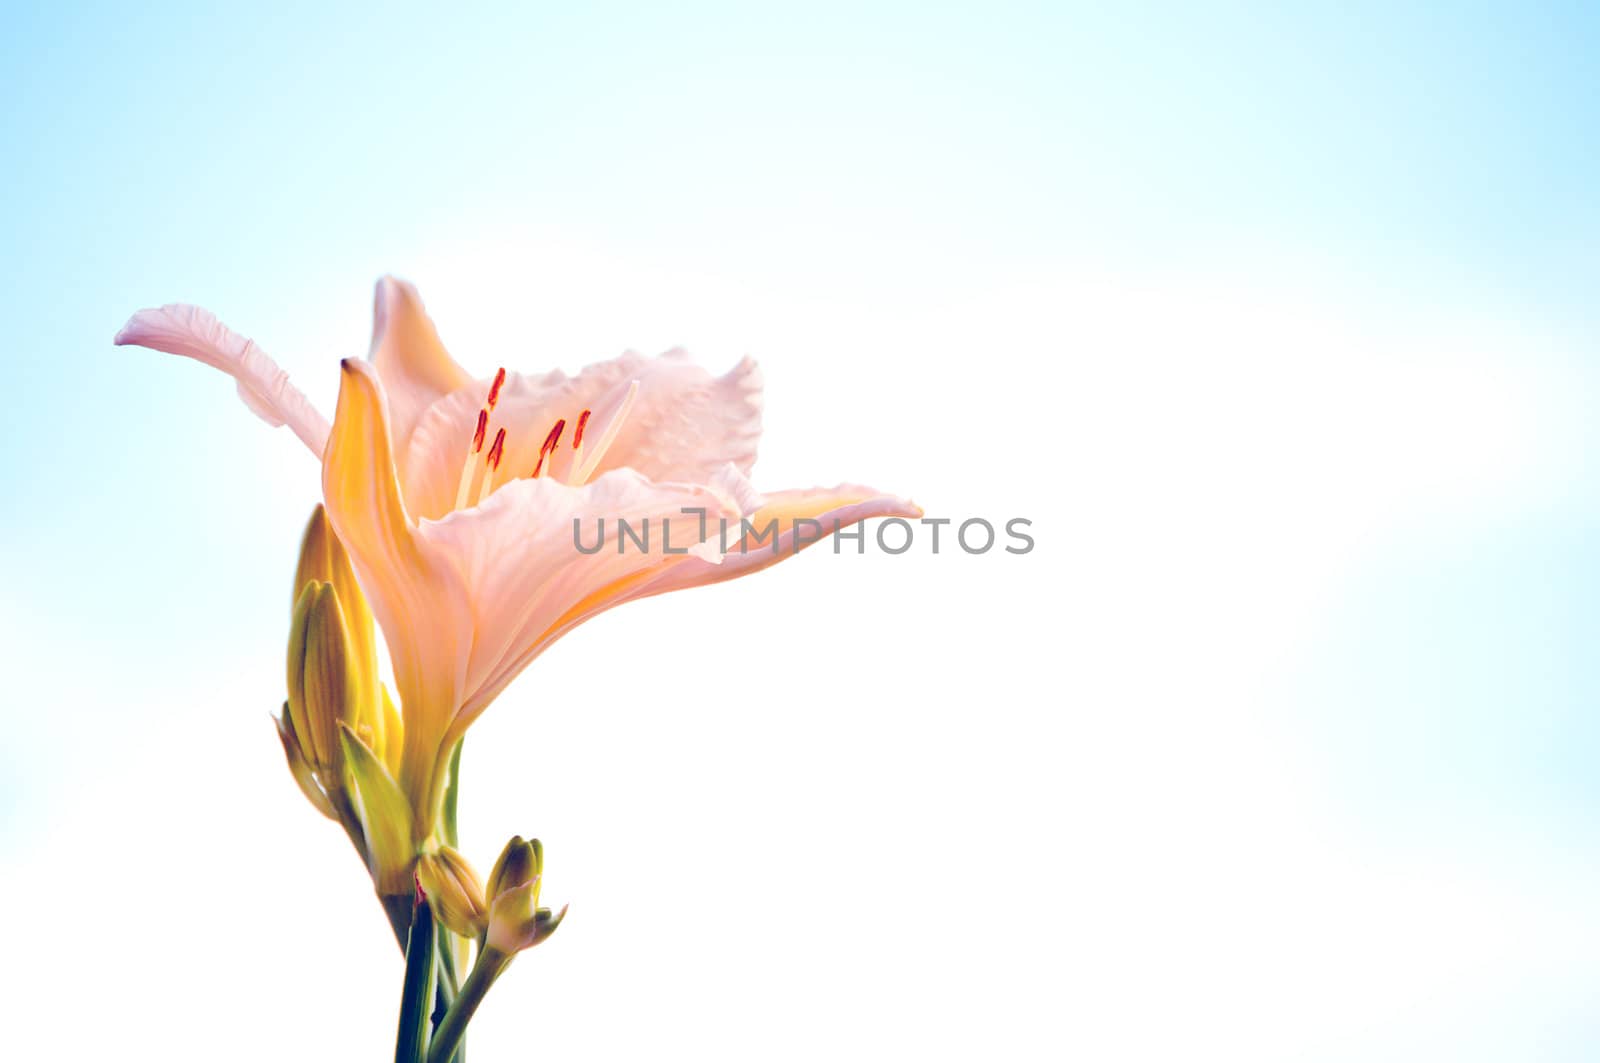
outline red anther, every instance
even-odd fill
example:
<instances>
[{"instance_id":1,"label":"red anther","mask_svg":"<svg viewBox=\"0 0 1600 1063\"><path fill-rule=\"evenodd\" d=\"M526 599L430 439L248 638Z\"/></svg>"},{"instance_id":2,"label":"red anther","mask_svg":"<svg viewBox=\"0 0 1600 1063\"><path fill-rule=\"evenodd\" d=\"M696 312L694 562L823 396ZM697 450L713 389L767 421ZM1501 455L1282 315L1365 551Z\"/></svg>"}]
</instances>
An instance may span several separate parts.
<instances>
[{"instance_id":1,"label":"red anther","mask_svg":"<svg viewBox=\"0 0 1600 1063\"><path fill-rule=\"evenodd\" d=\"M503 454L506 433L506 429L503 427L499 429L486 459L490 470L496 470Z\"/></svg>"},{"instance_id":2,"label":"red anther","mask_svg":"<svg viewBox=\"0 0 1600 1063\"><path fill-rule=\"evenodd\" d=\"M472 452L476 454L481 452L485 437L487 424L488 409L480 409L472 445Z\"/></svg>"},{"instance_id":3,"label":"red anther","mask_svg":"<svg viewBox=\"0 0 1600 1063\"><path fill-rule=\"evenodd\" d=\"M575 433L573 443L573 448L577 449L581 444L585 427L592 413L591 409L585 409L581 413L576 425Z\"/></svg>"},{"instance_id":4,"label":"red anther","mask_svg":"<svg viewBox=\"0 0 1600 1063\"><path fill-rule=\"evenodd\" d=\"M558 446L560 438L565 426L565 419L560 419L554 425L541 446L539 457L531 477L536 478L540 475L545 457Z\"/></svg>"},{"instance_id":5,"label":"red anther","mask_svg":"<svg viewBox=\"0 0 1600 1063\"><path fill-rule=\"evenodd\" d=\"M506 377L506 369L501 366L497 371L488 394L486 408L492 411L496 404Z\"/></svg>"}]
</instances>

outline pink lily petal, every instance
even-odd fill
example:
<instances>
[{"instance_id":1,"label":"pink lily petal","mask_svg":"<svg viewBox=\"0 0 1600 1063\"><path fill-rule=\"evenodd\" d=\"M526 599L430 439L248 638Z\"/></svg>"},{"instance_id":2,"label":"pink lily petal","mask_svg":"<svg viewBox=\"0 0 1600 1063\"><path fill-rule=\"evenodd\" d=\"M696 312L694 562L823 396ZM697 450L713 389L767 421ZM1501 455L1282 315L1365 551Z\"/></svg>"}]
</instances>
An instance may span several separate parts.
<instances>
[{"instance_id":1,"label":"pink lily petal","mask_svg":"<svg viewBox=\"0 0 1600 1063\"><path fill-rule=\"evenodd\" d=\"M319 459L329 434L329 423L289 381L288 376L255 342L230 330L208 311L188 304L170 304L157 308L141 310L134 314L112 340L117 345L136 345L194 359L235 377L239 397L253 412L273 426L287 425Z\"/></svg>"},{"instance_id":2,"label":"pink lily petal","mask_svg":"<svg viewBox=\"0 0 1600 1063\"><path fill-rule=\"evenodd\" d=\"M663 572L648 584L640 586L629 600L705 584L720 582L757 572L790 557L839 530L869 519L889 517L919 519L924 511L913 502L862 485L842 484L829 488L794 489L767 494L756 508L746 510L742 523L730 522L727 548L717 560L693 558L690 563ZM773 534L761 534L775 521ZM742 535L745 522L753 531ZM816 525L795 523L815 520Z\"/></svg>"},{"instance_id":3,"label":"pink lily petal","mask_svg":"<svg viewBox=\"0 0 1600 1063\"><path fill-rule=\"evenodd\" d=\"M423 536L455 559L474 612L474 641L467 676L467 692L451 733L460 733L532 659L534 647L563 614L584 603L600 601L691 558L680 552L700 541L701 526L716 527L719 519L737 520L737 504L711 485L653 482L631 470L615 470L577 488L550 479L519 479L500 488L484 504L420 526ZM619 544L619 518L648 541L642 549L630 539Z\"/></svg>"},{"instance_id":4,"label":"pink lily petal","mask_svg":"<svg viewBox=\"0 0 1600 1063\"><path fill-rule=\"evenodd\" d=\"M657 594L725 581L758 571L791 557L817 541L808 525L797 544L793 519L818 520L825 535L868 519L897 516L916 520L924 511L912 502L859 485L842 484L836 487L785 491L767 497L765 504L743 511L756 529L764 528L769 519L780 520L775 550L767 538L741 553L739 517L729 517L729 552L707 558L692 554L620 582L565 609L534 639L528 641L510 674L491 685L487 692L489 699L498 694L507 681L558 639L590 619L618 605ZM716 546L718 516L714 511L707 518L711 537L707 545ZM722 478L723 486L747 499L757 498L747 485L739 489ZM547 610L539 615L542 620L553 610Z\"/></svg>"},{"instance_id":5,"label":"pink lily petal","mask_svg":"<svg viewBox=\"0 0 1600 1063\"><path fill-rule=\"evenodd\" d=\"M509 475L525 477L531 473L544 440L557 419L568 419L565 436L569 444L583 409L593 407L614 387L641 371L646 359L632 354L590 365L573 378L558 369L538 376L508 372L489 422L490 439L499 426L508 429L503 464ZM419 519L442 519L453 507L460 475L493 379L484 377L433 403L419 420L400 465L408 504Z\"/></svg>"},{"instance_id":6,"label":"pink lily petal","mask_svg":"<svg viewBox=\"0 0 1600 1063\"><path fill-rule=\"evenodd\" d=\"M377 283L374 299L374 330L369 358L383 383L389 406L396 454L404 455L409 439L425 410L439 399L471 383L471 376L448 355L414 285L387 275Z\"/></svg>"},{"instance_id":7,"label":"pink lily petal","mask_svg":"<svg viewBox=\"0 0 1600 1063\"><path fill-rule=\"evenodd\" d=\"M557 422L564 422L561 441L540 472L564 480L570 475L579 421L585 409L593 411L583 439L590 461L610 428L614 436L590 475L627 466L656 481L705 482L727 463L747 473L754 463L760 430L761 384L758 366L747 358L719 379L697 366L679 349L651 360L629 351L618 358L590 365L572 378L558 370L538 377L509 372L487 426L490 439L501 426L507 431L503 464L515 476L529 476L538 463L543 443ZM439 519L454 506L458 485L490 384L486 377L438 401L421 417L404 453L401 469L408 503L419 518ZM619 424L608 424L606 415L636 384L638 389Z\"/></svg>"}]
</instances>

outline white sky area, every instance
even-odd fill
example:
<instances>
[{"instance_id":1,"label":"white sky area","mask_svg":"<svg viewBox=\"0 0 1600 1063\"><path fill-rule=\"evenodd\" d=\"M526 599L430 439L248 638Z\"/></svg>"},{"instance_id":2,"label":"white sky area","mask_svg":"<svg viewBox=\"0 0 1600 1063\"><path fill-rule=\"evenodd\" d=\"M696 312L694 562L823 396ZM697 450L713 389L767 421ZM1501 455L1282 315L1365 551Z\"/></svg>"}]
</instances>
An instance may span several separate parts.
<instances>
[{"instance_id":1,"label":"white sky area","mask_svg":"<svg viewBox=\"0 0 1600 1063\"><path fill-rule=\"evenodd\" d=\"M827 545L753 579L638 604L583 627L535 664L474 731L466 753L465 848L484 867L510 832L541 835L549 850L548 897L573 903L571 919L551 944L521 959L473 1026L475 1055L522 1059L524 1037L546 1058L1175 1058L1570 1058L1589 1040L1596 971L1593 848L1466 814L1398 838L1362 795L1361 765L1318 748L1316 666L1340 611L1389 609L1384 594L1352 606L1348 589L1392 551L1534 518L1562 505L1579 470L1583 376L1553 343L1493 320L1428 321L1293 279L1032 277L923 307L840 289L762 294L726 277L679 274L549 247L540 264L514 261L515 237L441 248L415 271L459 357L487 373L511 342L530 351L595 348L594 334L637 334L646 348L692 332L714 368L757 348L769 371L768 431L756 480L768 488L854 477L912 493L933 516L1032 519L1033 554L969 556L923 539L903 557L833 555ZM312 1043L320 1057L377 1058L372 1030L392 1022L399 967L347 843L293 791L266 719L282 677L272 622L178 612L131 681L72 665L58 639L13 615L7 641L54 665L22 697L49 701L69 674L76 698L117 709L90 733L65 714L34 721L54 776L29 790L52 802L5 855L20 964L7 966L5 997L49 1006L41 988L71 982L96 1019L20 1026L24 1053L80 1057L162 1029L144 987L193 1008L184 1038L264 1060ZM171 556L269 519L282 541L276 557L220 557L247 593L238 613L286 610L295 528L314 489L314 469L290 438L237 411L227 383L154 356L139 371L195 379L232 423L216 446L250 440L232 504L172 533ZM360 308L321 324L330 342L359 347ZM1375 741L1385 733L1379 705L1340 704ZM531 336L516 309L521 284L542 293Z\"/></svg>"},{"instance_id":2,"label":"white sky area","mask_svg":"<svg viewBox=\"0 0 1600 1063\"><path fill-rule=\"evenodd\" d=\"M557 936L515 963L471 1026L470 1060L1455 1061L1566 1063L1600 1056L1600 790L1595 784L1600 502L1595 493L1596 235L1591 19L1373 7L1360 17L1279 8L819 6L523 8L477 17L428 11L28 12L0 45L15 105L0 112L0 300L13 405L0 423L0 647L0 888L10 960L0 967L7 1059L392 1059L401 961L350 846L290 782L274 732L298 535L318 494L317 467L290 433L260 424L216 373L188 361L109 345L128 312L169 301L196 301L257 340L330 415L340 358L367 351L372 283L386 271L416 281L446 343L468 369L538 371L682 345L715 372L753 354L767 383L758 488L861 482L913 498L934 518L1030 519L1034 551L970 556L924 528L904 556L814 549L751 578L624 606L562 639L494 704L466 740L462 849L483 870L513 832L544 840L547 901L572 905Z\"/></svg>"}]
</instances>

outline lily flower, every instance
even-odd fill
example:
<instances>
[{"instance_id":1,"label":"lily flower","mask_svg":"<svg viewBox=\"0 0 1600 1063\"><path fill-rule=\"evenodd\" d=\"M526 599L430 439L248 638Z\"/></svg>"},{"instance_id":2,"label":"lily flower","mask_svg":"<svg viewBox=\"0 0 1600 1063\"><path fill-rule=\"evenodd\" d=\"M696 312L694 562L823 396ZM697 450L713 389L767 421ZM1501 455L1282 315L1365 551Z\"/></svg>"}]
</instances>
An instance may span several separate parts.
<instances>
[{"instance_id":1,"label":"lily flower","mask_svg":"<svg viewBox=\"0 0 1600 1063\"><path fill-rule=\"evenodd\" d=\"M633 599L740 576L764 568L810 544L794 522L813 519L825 533L873 517L922 515L906 500L855 484L760 495L747 479L756 457L762 404L761 374L749 358L715 378L677 349L652 359L633 352L568 374L525 375L503 369L475 379L450 357L413 286L387 277L376 286L374 335L368 359L342 360L338 403L331 426L262 349L198 307L176 304L135 313L114 340L189 357L233 375L243 402L271 424L288 426L320 462L326 514L346 550L390 650L404 727L397 785L411 805L413 840L419 844L434 834L449 754L469 726L514 677L561 635L608 608ZM617 521L651 530L657 549L622 549ZM600 550L575 549L574 528L604 527ZM753 544L744 523L758 530L778 520L777 536ZM723 521L736 532L725 548L718 533Z\"/></svg>"}]
</instances>

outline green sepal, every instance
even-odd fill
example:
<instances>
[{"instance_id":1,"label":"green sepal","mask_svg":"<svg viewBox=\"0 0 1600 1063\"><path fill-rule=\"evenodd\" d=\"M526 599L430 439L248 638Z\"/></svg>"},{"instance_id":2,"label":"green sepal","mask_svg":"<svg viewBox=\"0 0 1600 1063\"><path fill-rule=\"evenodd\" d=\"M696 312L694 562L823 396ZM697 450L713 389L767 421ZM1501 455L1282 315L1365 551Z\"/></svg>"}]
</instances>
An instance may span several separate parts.
<instances>
[{"instance_id":1,"label":"green sepal","mask_svg":"<svg viewBox=\"0 0 1600 1063\"><path fill-rule=\"evenodd\" d=\"M445 842L453 847L458 847L457 817L460 783L460 764L464 739L457 741L452 752L449 768L449 779L444 796L442 815Z\"/></svg>"},{"instance_id":2,"label":"green sepal","mask_svg":"<svg viewBox=\"0 0 1600 1063\"><path fill-rule=\"evenodd\" d=\"M379 894L390 896L402 894L412 889L415 848L412 839L412 821L410 804L385 766L347 725L341 724L340 735L345 764L360 804L360 813L370 869Z\"/></svg>"},{"instance_id":3,"label":"green sepal","mask_svg":"<svg viewBox=\"0 0 1600 1063\"><path fill-rule=\"evenodd\" d=\"M289 705L285 701L281 716L272 718L282 745L291 775L305 797L320 813L331 819L338 820L338 814L327 796L319 786L294 730Z\"/></svg>"}]
</instances>

